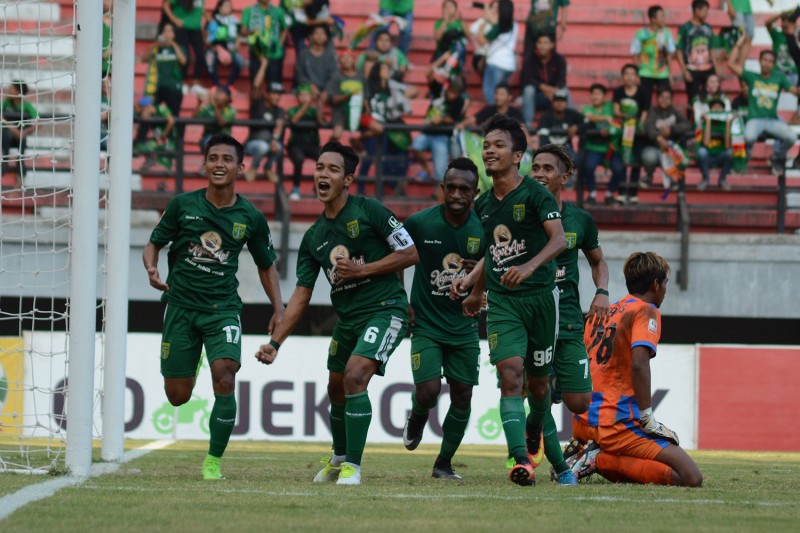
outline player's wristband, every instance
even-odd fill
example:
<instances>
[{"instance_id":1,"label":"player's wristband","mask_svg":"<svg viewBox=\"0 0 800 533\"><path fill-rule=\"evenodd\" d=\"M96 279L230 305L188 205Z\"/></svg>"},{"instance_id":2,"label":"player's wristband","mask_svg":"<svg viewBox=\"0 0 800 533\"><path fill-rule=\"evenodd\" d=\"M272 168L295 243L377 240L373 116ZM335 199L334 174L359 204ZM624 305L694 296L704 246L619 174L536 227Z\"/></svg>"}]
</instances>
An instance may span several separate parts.
<instances>
[{"instance_id":1,"label":"player's wristband","mask_svg":"<svg viewBox=\"0 0 800 533\"><path fill-rule=\"evenodd\" d=\"M609 296L609 291L605 289L601 288L598 288L595 294L598 295L602 295Z\"/></svg>"},{"instance_id":2,"label":"player's wristband","mask_svg":"<svg viewBox=\"0 0 800 533\"><path fill-rule=\"evenodd\" d=\"M276 341L271 339L269 342L269 346L270 344L277 352L281 346L281 344L280 343Z\"/></svg>"}]
</instances>

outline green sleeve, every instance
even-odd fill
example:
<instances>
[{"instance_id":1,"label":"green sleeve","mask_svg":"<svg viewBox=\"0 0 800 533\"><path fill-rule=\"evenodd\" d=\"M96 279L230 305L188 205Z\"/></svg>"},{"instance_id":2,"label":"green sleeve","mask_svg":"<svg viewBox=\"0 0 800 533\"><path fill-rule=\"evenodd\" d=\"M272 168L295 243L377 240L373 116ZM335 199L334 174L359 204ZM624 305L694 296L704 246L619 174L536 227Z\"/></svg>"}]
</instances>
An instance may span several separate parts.
<instances>
[{"instance_id":1,"label":"green sleeve","mask_svg":"<svg viewBox=\"0 0 800 533\"><path fill-rule=\"evenodd\" d=\"M591 251L600 247L598 231L596 224L591 216L587 215L585 222L585 229L584 242L582 248L585 251Z\"/></svg>"},{"instance_id":2,"label":"green sleeve","mask_svg":"<svg viewBox=\"0 0 800 533\"><path fill-rule=\"evenodd\" d=\"M40 117L35 107L29 102L24 102L23 107L24 112L23 114L26 120L29 119L36 119Z\"/></svg>"},{"instance_id":3,"label":"green sleeve","mask_svg":"<svg viewBox=\"0 0 800 533\"><path fill-rule=\"evenodd\" d=\"M438 31L444 22L443 19L439 19L435 21L434 26L434 32Z\"/></svg>"},{"instance_id":4,"label":"green sleeve","mask_svg":"<svg viewBox=\"0 0 800 533\"><path fill-rule=\"evenodd\" d=\"M236 118L236 109L232 106L227 106L223 112L223 116L227 122L233 122Z\"/></svg>"},{"instance_id":5,"label":"green sleeve","mask_svg":"<svg viewBox=\"0 0 800 533\"><path fill-rule=\"evenodd\" d=\"M312 227L304 236L299 249L298 254L296 270L297 286L305 287L313 289L321 267L320 263L311 255L311 242L314 228Z\"/></svg>"},{"instance_id":6,"label":"green sleeve","mask_svg":"<svg viewBox=\"0 0 800 533\"><path fill-rule=\"evenodd\" d=\"M719 35L717 34L712 34L712 36L710 48L713 49L718 49L723 48L723 44L721 39Z\"/></svg>"},{"instance_id":7,"label":"green sleeve","mask_svg":"<svg viewBox=\"0 0 800 533\"><path fill-rule=\"evenodd\" d=\"M748 71L743 71L742 76L741 74L740 79L744 81L748 86L750 88L752 88L753 78L755 77L755 73Z\"/></svg>"},{"instance_id":8,"label":"green sleeve","mask_svg":"<svg viewBox=\"0 0 800 533\"><path fill-rule=\"evenodd\" d=\"M417 220L421 216L419 212L413 214L407 218L403 225L403 226L409 234L413 240L416 240L417 232L418 227Z\"/></svg>"},{"instance_id":9,"label":"green sleeve","mask_svg":"<svg viewBox=\"0 0 800 533\"><path fill-rule=\"evenodd\" d=\"M366 57L364 52L361 52L363 53L359 55L357 62L357 69L360 73L362 71L364 62Z\"/></svg>"},{"instance_id":10,"label":"green sleeve","mask_svg":"<svg viewBox=\"0 0 800 533\"><path fill-rule=\"evenodd\" d=\"M781 87L782 90L787 91L793 86L787 77L781 73L779 73L781 81L780 83Z\"/></svg>"},{"instance_id":11,"label":"green sleeve","mask_svg":"<svg viewBox=\"0 0 800 533\"><path fill-rule=\"evenodd\" d=\"M273 245L272 237L266 220L261 212L257 212L254 218L254 223L255 227L252 235L248 241L248 248L253 258L256 265L260 268L268 268L273 265L277 258Z\"/></svg>"},{"instance_id":12,"label":"green sleeve","mask_svg":"<svg viewBox=\"0 0 800 533\"><path fill-rule=\"evenodd\" d=\"M174 240L179 230L179 216L180 212L179 197L171 199L159 222L152 232L149 241L158 246L163 246Z\"/></svg>"},{"instance_id":13,"label":"green sleeve","mask_svg":"<svg viewBox=\"0 0 800 533\"><path fill-rule=\"evenodd\" d=\"M543 223L550 220L561 219L560 211L556 202L552 194L543 187L545 186L539 186L537 195L533 198L534 202L533 208L537 210L539 220Z\"/></svg>"},{"instance_id":14,"label":"green sleeve","mask_svg":"<svg viewBox=\"0 0 800 533\"><path fill-rule=\"evenodd\" d=\"M241 21L241 25L240 27L249 29L250 21L251 17L252 7L246 7L242 12Z\"/></svg>"},{"instance_id":15,"label":"green sleeve","mask_svg":"<svg viewBox=\"0 0 800 533\"><path fill-rule=\"evenodd\" d=\"M493 41L494 40L500 35L499 26L495 24L491 28L485 35L484 37L489 41Z\"/></svg>"},{"instance_id":16,"label":"green sleeve","mask_svg":"<svg viewBox=\"0 0 800 533\"><path fill-rule=\"evenodd\" d=\"M684 25L680 26L678 31L678 35L676 45L677 50L683 50L684 44L686 37L685 35L687 30L685 23Z\"/></svg>"},{"instance_id":17,"label":"green sleeve","mask_svg":"<svg viewBox=\"0 0 800 533\"><path fill-rule=\"evenodd\" d=\"M396 48L397 56L398 67L402 68L403 67L408 67L409 63L407 57L403 52Z\"/></svg>"},{"instance_id":18,"label":"green sleeve","mask_svg":"<svg viewBox=\"0 0 800 533\"><path fill-rule=\"evenodd\" d=\"M379 235L386 239L396 231L404 226L402 223L396 219L392 212L375 199L369 198L364 204L364 210L370 225L374 228Z\"/></svg>"}]
</instances>

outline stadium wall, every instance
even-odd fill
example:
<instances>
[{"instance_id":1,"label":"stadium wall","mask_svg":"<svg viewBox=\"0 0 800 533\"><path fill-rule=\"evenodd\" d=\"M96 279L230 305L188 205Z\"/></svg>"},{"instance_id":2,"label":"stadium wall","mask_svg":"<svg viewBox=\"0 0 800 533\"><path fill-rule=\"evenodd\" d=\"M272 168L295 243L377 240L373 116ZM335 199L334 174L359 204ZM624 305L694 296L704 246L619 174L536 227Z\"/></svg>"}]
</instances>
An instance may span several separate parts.
<instances>
[{"instance_id":1,"label":"stadium wall","mask_svg":"<svg viewBox=\"0 0 800 533\"><path fill-rule=\"evenodd\" d=\"M674 429L687 449L716 449L798 451L799 428L785 424L783 413L795 411L800 405L790 386L800 380L800 346L788 347L697 345L662 345L652 362L654 405L658 419ZM266 368L252 357L264 337L242 336L243 361L236 388L239 410L233 438L241 440L329 441L326 356L329 342L328 337L293 337L287 340L276 363ZM159 372L160 336L156 334L131 334L128 338L125 426L126 437L140 439L208 439L208 424L213 397L207 364L202 369L191 401L177 409L166 401ZM391 359L384 378L375 378L369 386L374 415L369 437L370 442L399 442L413 389L408 340L403 341ZM12 420L23 415L26 420L52 412L57 418L64 410L63 395L47 396L37 391L16 391L13 385L20 374L45 376L53 361L33 355L20 369L19 358L0 358L0 368L10 385L10 393L0 404L0 423L13 431ZM488 362L488 345L481 341L480 383L473 395L472 419L463 442L473 444L502 444L496 373ZM431 420L424 441L436 442L450 401L444 393ZM43 344L64 342L63 334L37 334L25 336L25 349L35 354ZM571 436L571 416L559 404L553 408L562 441ZM760 380L741 370L757 359ZM54 383L38 385L60 391L62 378L53 377ZM95 423L101 425L100 406L96 405ZM0 339L0 344L13 344L17 339ZM52 410L41 407L50 403Z\"/></svg>"}]
</instances>

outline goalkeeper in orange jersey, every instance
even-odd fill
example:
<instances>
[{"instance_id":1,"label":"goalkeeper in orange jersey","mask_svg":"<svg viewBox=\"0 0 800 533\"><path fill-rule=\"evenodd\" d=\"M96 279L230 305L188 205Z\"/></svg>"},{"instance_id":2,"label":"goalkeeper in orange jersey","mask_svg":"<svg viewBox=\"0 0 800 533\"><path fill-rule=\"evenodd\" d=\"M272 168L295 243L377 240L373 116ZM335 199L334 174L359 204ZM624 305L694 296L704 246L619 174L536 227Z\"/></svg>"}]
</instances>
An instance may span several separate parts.
<instances>
[{"instance_id":1,"label":"goalkeeper in orange jersey","mask_svg":"<svg viewBox=\"0 0 800 533\"><path fill-rule=\"evenodd\" d=\"M652 252L637 252L628 257L624 266L624 274L629 294L611 306L609 319L602 323L588 323L585 332L585 341L589 354L593 387L590 407L586 413L576 416L573 422L573 436L586 445L571 467L579 480L597 472L610 481L698 487L702 485L702 476L696 464L680 446L677 434L655 419L652 408L650 358L655 357L661 328L659 308L665 296L670 268L665 259Z\"/></svg>"}]
</instances>

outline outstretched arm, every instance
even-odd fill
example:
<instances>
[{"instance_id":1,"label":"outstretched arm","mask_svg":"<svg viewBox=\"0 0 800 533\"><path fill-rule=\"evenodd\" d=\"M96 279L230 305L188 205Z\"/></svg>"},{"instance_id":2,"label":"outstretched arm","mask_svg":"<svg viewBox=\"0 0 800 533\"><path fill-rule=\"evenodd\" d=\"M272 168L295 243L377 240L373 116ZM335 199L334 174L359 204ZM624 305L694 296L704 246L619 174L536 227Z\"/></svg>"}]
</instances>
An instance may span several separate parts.
<instances>
[{"instance_id":1,"label":"outstretched arm","mask_svg":"<svg viewBox=\"0 0 800 533\"><path fill-rule=\"evenodd\" d=\"M159 252L163 245L159 246L148 240L143 252L143 263L149 278L150 285L155 288L161 291L166 291L170 289L167 284L161 280L158 268L158 262Z\"/></svg>"},{"instance_id":2,"label":"outstretched arm","mask_svg":"<svg viewBox=\"0 0 800 533\"><path fill-rule=\"evenodd\" d=\"M258 268L259 279L266 294L274 308L274 312L268 326L268 333L272 334L283 321L285 311L280 289L277 271L274 264L267 268Z\"/></svg>"},{"instance_id":3,"label":"outstretched arm","mask_svg":"<svg viewBox=\"0 0 800 533\"><path fill-rule=\"evenodd\" d=\"M290 335L305 312L309 304L314 289L307 287L297 286L294 291L287 306L282 322L280 322L272 333L270 343L261 345L258 351L255 355L256 359L265 364L271 364L277 356L280 344Z\"/></svg>"},{"instance_id":4,"label":"outstretched arm","mask_svg":"<svg viewBox=\"0 0 800 533\"><path fill-rule=\"evenodd\" d=\"M584 254L590 265L595 286L599 290L601 289L607 292L609 279L608 267L601 248L599 247L588 251L584 250ZM610 303L608 294L595 294L588 312L587 319L590 324L600 324L604 323L609 313Z\"/></svg>"}]
</instances>

